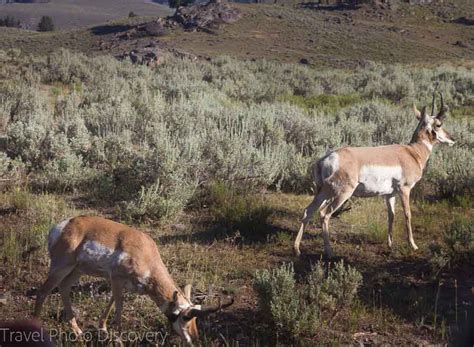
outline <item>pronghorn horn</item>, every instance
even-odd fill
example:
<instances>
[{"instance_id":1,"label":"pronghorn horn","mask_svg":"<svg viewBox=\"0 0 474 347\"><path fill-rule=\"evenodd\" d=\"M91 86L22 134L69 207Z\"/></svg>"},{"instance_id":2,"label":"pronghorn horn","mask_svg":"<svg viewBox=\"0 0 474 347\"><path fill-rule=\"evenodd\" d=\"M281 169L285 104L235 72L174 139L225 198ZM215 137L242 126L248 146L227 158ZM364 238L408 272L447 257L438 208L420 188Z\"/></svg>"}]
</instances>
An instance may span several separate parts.
<instances>
[{"instance_id":1,"label":"pronghorn horn","mask_svg":"<svg viewBox=\"0 0 474 347\"><path fill-rule=\"evenodd\" d=\"M436 117L438 119L441 121L443 121L446 117L449 108L447 107L449 106L445 106L444 103L443 96L441 92L439 92L441 101L441 108Z\"/></svg>"},{"instance_id":2,"label":"pronghorn horn","mask_svg":"<svg viewBox=\"0 0 474 347\"><path fill-rule=\"evenodd\" d=\"M432 102L431 117L434 117L435 105L435 98L436 92L437 91L433 92Z\"/></svg>"},{"instance_id":3,"label":"pronghorn horn","mask_svg":"<svg viewBox=\"0 0 474 347\"><path fill-rule=\"evenodd\" d=\"M202 306L201 309L193 308L189 310L186 314L184 318L188 320L193 318L196 317L204 317L210 314L218 311L222 309L230 306L234 303L234 299L232 297L231 299L228 303L224 304L221 303L221 299L219 297L219 304L217 305L210 305Z\"/></svg>"}]
</instances>

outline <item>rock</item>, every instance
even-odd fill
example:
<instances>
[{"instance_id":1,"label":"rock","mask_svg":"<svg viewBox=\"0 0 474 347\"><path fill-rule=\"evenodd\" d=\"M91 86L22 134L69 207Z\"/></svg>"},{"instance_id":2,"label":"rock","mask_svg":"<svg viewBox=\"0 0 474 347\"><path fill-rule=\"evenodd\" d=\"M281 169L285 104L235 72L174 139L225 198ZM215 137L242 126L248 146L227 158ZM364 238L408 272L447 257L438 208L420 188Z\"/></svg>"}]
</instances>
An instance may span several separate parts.
<instances>
[{"instance_id":1,"label":"rock","mask_svg":"<svg viewBox=\"0 0 474 347\"><path fill-rule=\"evenodd\" d=\"M452 22L469 26L474 26L474 19L472 19L465 17L460 17L456 19L452 21Z\"/></svg>"},{"instance_id":2,"label":"rock","mask_svg":"<svg viewBox=\"0 0 474 347\"><path fill-rule=\"evenodd\" d=\"M459 40L455 42L454 45L464 48L468 48L468 45L462 41Z\"/></svg>"},{"instance_id":3,"label":"rock","mask_svg":"<svg viewBox=\"0 0 474 347\"><path fill-rule=\"evenodd\" d=\"M179 7L176 12L170 19L178 23L187 30L205 29L216 28L223 24L233 23L242 17L242 15L240 11L233 7L225 0L211 0L205 4L195 4L184 7Z\"/></svg>"},{"instance_id":4,"label":"rock","mask_svg":"<svg viewBox=\"0 0 474 347\"><path fill-rule=\"evenodd\" d=\"M152 45L149 44L147 47L142 48L133 50L129 52L121 54L122 55L117 56L117 59L122 60L128 59L134 64L145 65L151 67L155 67L163 62L163 58L165 54L165 50L158 47L156 44Z\"/></svg>"},{"instance_id":5,"label":"rock","mask_svg":"<svg viewBox=\"0 0 474 347\"><path fill-rule=\"evenodd\" d=\"M166 29L162 23L157 21L158 22L154 22L146 23L143 28L146 33L151 36L163 36L167 34L167 30Z\"/></svg>"},{"instance_id":6,"label":"rock","mask_svg":"<svg viewBox=\"0 0 474 347\"><path fill-rule=\"evenodd\" d=\"M181 223L177 223L172 225L172 229L175 231L181 231L181 232L186 230L186 225L185 225Z\"/></svg>"},{"instance_id":7,"label":"rock","mask_svg":"<svg viewBox=\"0 0 474 347\"><path fill-rule=\"evenodd\" d=\"M11 296L10 292L7 292L0 294L0 305L8 305L8 304L11 300Z\"/></svg>"}]
</instances>

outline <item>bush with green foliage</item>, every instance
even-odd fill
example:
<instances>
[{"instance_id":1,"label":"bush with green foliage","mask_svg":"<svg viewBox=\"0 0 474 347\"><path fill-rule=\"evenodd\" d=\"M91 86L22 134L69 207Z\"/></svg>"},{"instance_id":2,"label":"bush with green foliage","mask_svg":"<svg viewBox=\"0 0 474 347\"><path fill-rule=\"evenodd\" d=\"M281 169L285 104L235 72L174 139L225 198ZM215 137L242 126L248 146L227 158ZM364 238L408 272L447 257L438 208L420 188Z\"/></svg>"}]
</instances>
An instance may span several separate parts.
<instances>
[{"instance_id":1,"label":"bush with green foliage","mask_svg":"<svg viewBox=\"0 0 474 347\"><path fill-rule=\"evenodd\" d=\"M0 121L8 138L8 155L26 170L31 184L46 190L72 191L123 206L126 215L147 218L171 217L202 192L208 182L217 181L259 189L279 189L295 192L311 190L311 164L328 151L343 146L364 146L408 142L417 123L411 107L414 100L420 105L430 103L434 83L440 81L439 87L451 108L474 104L474 71L465 68L446 66L428 68L389 66L374 64L356 71L327 70L319 71L303 66L264 61L240 61L225 57L196 62L169 58L153 70L104 56L91 58L62 49L44 58L26 57L15 51L0 53L1 63L25 61L25 74L8 73L8 82L0 83ZM471 119L448 117L446 127L454 136L457 144L452 147L438 146L431 157L422 182L428 191L441 197L472 196L474 133Z\"/></svg>"},{"instance_id":2,"label":"bush with green foliage","mask_svg":"<svg viewBox=\"0 0 474 347\"><path fill-rule=\"evenodd\" d=\"M350 309L359 287L362 283L362 275L354 268L348 265L347 268L342 261L335 264L333 268L328 270L327 277L324 265L320 262L313 266L306 282L298 284L296 281L293 264L289 263L273 269L257 271L254 277L254 286L259 298L259 305L264 317L269 317L271 323L275 328L277 337L290 340L303 336L310 336L315 334L318 328L332 320L340 312Z\"/></svg>"},{"instance_id":3,"label":"bush with green foliage","mask_svg":"<svg viewBox=\"0 0 474 347\"><path fill-rule=\"evenodd\" d=\"M443 269L452 269L456 267L470 264L474 264L474 223L471 218L457 217L446 229L441 242L436 242L430 245L431 259L431 264L433 269L436 273Z\"/></svg>"},{"instance_id":4,"label":"bush with green foliage","mask_svg":"<svg viewBox=\"0 0 474 347\"><path fill-rule=\"evenodd\" d=\"M3 18L0 18L0 27L12 27L19 28L21 27L21 23L20 20L13 18L15 17L9 16L8 15Z\"/></svg>"},{"instance_id":5,"label":"bush with green foliage","mask_svg":"<svg viewBox=\"0 0 474 347\"><path fill-rule=\"evenodd\" d=\"M216 221L225 226L228 231L238 232L244 239L265 241L268 229L267 221L272 212L270 208L266 206L261 195L259 196L250 191L248 187L235 188L235 183L229 182L215 181L210 184L208 196L208 202L210 210Z\"/></svg>"},{"instance_id":6,"label":"bush with green foliage","mask_svg":"<svg viewBox=\"0 0 474 347\"><path fill-rule=\"evenodd\" d=\"M38 25L38 31L45 32L50 31L54 31L55 27L52 18L49 16L42 16Z\"/></svg>"}]
</instances>

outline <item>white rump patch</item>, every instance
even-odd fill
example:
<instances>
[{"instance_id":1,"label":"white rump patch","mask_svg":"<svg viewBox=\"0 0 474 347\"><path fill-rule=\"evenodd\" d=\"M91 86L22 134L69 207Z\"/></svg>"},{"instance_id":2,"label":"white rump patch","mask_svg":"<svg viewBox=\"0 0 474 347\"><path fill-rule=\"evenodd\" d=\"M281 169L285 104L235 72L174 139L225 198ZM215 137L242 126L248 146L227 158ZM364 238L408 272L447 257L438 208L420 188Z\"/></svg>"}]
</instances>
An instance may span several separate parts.
<instances>
[{"instance_id":1,"label":"white rump patch","mask_svg":"<svg viewBox=\"0 0 474 347\"><path fill-rule=\"evenodd\" d=\"M69 222L71 218L64 220L51 228L48 235L48 251L51 252L51 250L58 240L61 235L63 230L65 227Z\"/></svg>"},{"instance_id":2,"label":"white rump patch","mask_svg":"<svg viewBox=\"0 0 474 347\"><path fill-rule=\"evenodd\" d=\"M334 152L329 155L322 161L321 170L321 179L324 180L330 177L336 172L338 171L339 167L339 158L338 153Z\"/></svg>"},{"instance_id":3,"label":"white rump patch","mask_svg":"<svg viewBox=\"0 0 474 347\"><path fill-rule=\"evenodd\" d=\"M96 241L88 240L82 245L80 252L77 257L77 261L83 265L85 265L89 268L97 270L99 272L106 272L110 273L115 267L121 264L129 257L127 253L122 251L109 248L102 244Z\"/></svg>"},{"instance_id":4,"label":"white rump patch","mask_svg":"<svg viewBox=\"0 0 474 347\"><path fill-rule=\"evenodd\" d=\"M396 188L401 185L402 175L402 170L400 166L391 166L369 165L365 165L361 167L359 175L359 185L355 191L355 195L364 196L385 195L392 194Z\"/></svg>"}]
</instances>

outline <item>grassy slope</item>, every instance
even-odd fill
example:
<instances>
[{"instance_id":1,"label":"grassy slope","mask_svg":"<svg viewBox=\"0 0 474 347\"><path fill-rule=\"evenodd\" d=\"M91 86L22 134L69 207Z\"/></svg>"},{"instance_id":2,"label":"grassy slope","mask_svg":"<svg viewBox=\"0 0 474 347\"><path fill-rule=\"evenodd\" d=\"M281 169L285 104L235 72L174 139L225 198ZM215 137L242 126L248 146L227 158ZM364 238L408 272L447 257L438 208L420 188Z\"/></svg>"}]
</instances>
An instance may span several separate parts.
<instances>
[{"instance_id":1,"label":"grassy slope","mask_svg":"<svg viewBox=\"0 0 474 347\"><path fill-rule=\"evenodd\" d=\"M157 39L162 43L171 48L205 57L223 55L228 55L245 59L255 59L262 58L287 62L299 62L303 57L316 66L355 66L368 60L390 63L409 63L472 62L474 58L474 32L470 26L451 22L452 19L474 12L474 4L457 0L457 7L453 7L450 2L446 2L439 8L434 6L420 7L401 7L395 11L372 10L367 8L357 10L335 11L308 9L267 5L236 5L244 12L244 17L235 24L225 26L211 34L200 32L186 32L175 30L165 37ZM67 32L45 33L41 34L21 31L8 30L0 28L0 43L3 48L16 47L33 53L45 53L60 47L96 54L112 53L119 54L150 42L153 38L148 37L129 40L117 40L114 34L127 29L124 25L150 20L150 18L137 18L130 21L125 19L108 24L110 27L102 27L99 35L97 29L84 29ZM467 47L456 45L457 40L463 42ZM101 49L105 42L106 49Z\"/></svg>"},{"instance_id":2,"label":"grassy slope","mask_svg":"<svg viewBox=\"0 0 474 347\"><path fill-rule=\"evenodd\" d=\"M144 15L163 16L169 14L170 10L168 7L156 4L151 1L137 0L102 0L98 1L92 0L53 0L49 3L29 4L23 4L19 3L9 4L0 4L0 16L10 15L20 20L26 27L34 30L42 16L51 16L57 28L62 29L68 29L86 27L103 23L109 20L127 16L130 11L132 11L139 15Z\"/></svg>"},{"instance_id":3,"label":"grassy slope","mask_svg":"<svg viewBox=\"0 0 474 347\"><path fill-rule=\"evenodd\" d=\"M402 17L403 9L395 13L385 12L380 15L370 13L364 10L340 12L319 11L304 9L295 9L271 6L240 6L246 16L234 25L226 26L216 35L209 35L201 32L180 34L168 39L173 46L190 51L198 55L214 55L225 54L242 58L260 58L275 59L288 62L297 62L304 57L316 65L352 65L362 61L371 60L386 62L421 63L474 58L474 47L464 48L452 45L458 40L472 42L474 34L471 28L462 25L442 22L437 17L426 15L428 19L416 22L414 16L419 17L419 14L412 15L408 13ZM427 9L423 11L430 13Z\"/></svg>"}]
</instances>

